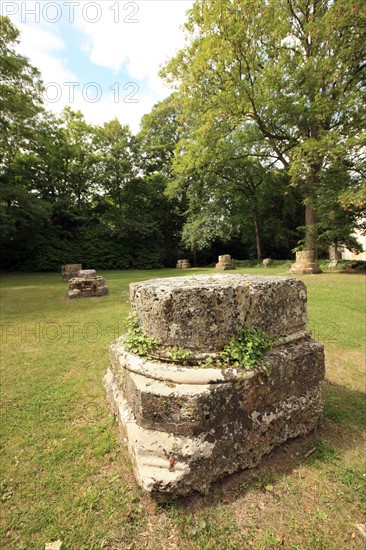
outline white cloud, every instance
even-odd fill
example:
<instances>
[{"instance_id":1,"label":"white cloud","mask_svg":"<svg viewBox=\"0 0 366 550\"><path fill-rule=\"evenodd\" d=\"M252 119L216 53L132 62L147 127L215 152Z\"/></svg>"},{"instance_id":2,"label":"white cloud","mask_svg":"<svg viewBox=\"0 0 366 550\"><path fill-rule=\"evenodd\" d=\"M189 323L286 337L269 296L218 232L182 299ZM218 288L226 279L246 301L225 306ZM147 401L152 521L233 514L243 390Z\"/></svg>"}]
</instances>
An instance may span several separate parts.
<instances>
[{"instance_id":1,"label":"white cloud","mask_svg":"<svg viewBox=\"0 0 366 550\"><path fill-rule=\"evenodd\" d=\"M21 23L18 26L21 33L21 43L18 48L19 51L30 59L33 65L37 67L41 72L44 82L65 82L75 80L76 78L75 74L67 68L67 61L62 53L66 45L62 39L54 33L39 26L34 26Z\"/></svg>"},{"instance_id":2,"label":"white cloud","mask_svg":"<svg viewBox=\"0 0 366 550\"><path fill-rule=\"evenodd\" d=\"M149 96L140 96L138 103L133 104L123 103L123 101L116 103L114 103L112 95L105 96L95 105L90 103L86 106L82 99L82 105L80 108L88 121L97 124L101 124L117 117L123 124L128 124L134 133L138 131L141 118L144 114L150 111L155 101Z\"/></svg>"},{"instance_id":3,"label":"white cloud","mask_svg":"<svg viewBox=\"0 0 366 550\"><path fill-rule=\"evenodd\" d=\"M184 45L184 34L180 28L185 20L185 12L193 5L193 0L147 0L127 2L103 2L100 22L92 25L88 20L88 12L78 11L76 23L86 37L85 48L89 55L91 61L95 64L117 71L124 67L132 79L139 81L145 80L156 98L166 97L167 92L158 74L161 65L179 49Z\"/></svg>"},{"instance_id":4,"label":"white cloud","mask_svg":"<svg viewBox=\"0 0 366 550\"><path fill-rule=\"evenodd\" d=\"M48 109L58 112L66 105L70 104L73 109L80 109L88 121L99 124L118 116L122 123L128 123L133 131L137 131L142 114L150 111L153 104L167 96L170 92L158 76L160 66L184 44L184 34L180 28L185 20L185 12L193 5L193 0L160 0L106 1L92 2L80 0L70 7L70 0L66 1L58 0L63 19L64 26L50 20L58 15L54 7L55 2L48 2L50 9L44 12L46 2L26 1L27 17L20 9L11 16L12 7L25 4L2 0L2 14L8 13L21 32L20 52L31 60L32 64L39 68L45 83L59 83L60 97L48 103ZM111 71L109 86L121 78L117 76L118 71L123 72L124 82L136 82L141 90L137 95L138 103L124 103L125 93L116 104L112 93L105 93L96 104L85 100L80 87L75 87L74 100L70 103L70 90L61 84L67 82L79 82L80 77L68 68L67 45L68 36L62 34L65 28L65 18L78 29L82 42L82 47L93 64ZM49 87L46 97L54 97L58 89ZM34 9L39 10L39 17L31 14ZM94 81L94 75L90 74L90 81Z\"/></svg>"},{"instance_id":5,"label":"white cloud","mask_svg":"<svg viewBox=\"0 0 366 550\"><path fill-rule=\"evenodd\" d=\"M152 74L161 62L174 53L183 43L183 34L179 28L184 22L186 10L192 5L193 0L151 0L124 2L103 1L99 23L91 24L86 17L88 13L80 8L77 14L76 23L83 31L88 40L87 48L90 54L90 59L96 64L118 70L126 63L129 65L132 77L143 78ZM120 7L116 13L116 5ZM123 7L129 7L125 11Z\"/></svg>"}]
</instances>

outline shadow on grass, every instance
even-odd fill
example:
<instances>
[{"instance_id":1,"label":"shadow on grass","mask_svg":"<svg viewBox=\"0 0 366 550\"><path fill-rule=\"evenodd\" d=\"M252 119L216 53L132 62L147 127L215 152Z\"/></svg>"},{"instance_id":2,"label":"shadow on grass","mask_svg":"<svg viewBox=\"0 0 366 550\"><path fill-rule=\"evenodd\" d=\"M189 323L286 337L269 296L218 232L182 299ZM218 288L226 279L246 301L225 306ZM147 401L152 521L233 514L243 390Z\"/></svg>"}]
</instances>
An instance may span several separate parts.
<instances>
[{"instance_id":1,"label":"shadow on grass","mask_svg":"<svg viewBox=\"0 0 366 550\"><path fill-rule=\"evenodd\" d=\"M341 459L343 453L357 447L362 448L362 435L365 424L365 397L364 393L336 384L324 380L323 387L324 409L318 427L314 431L305 436L301 436L287 441L262 458L261 464L252 469L241 470L213 483L208 494L204 496L196 494L175 500L173 505L188 510L203 509L216 506L218 502L223 501L228 504L244 497L249 490L256 489L266 492L266 486L281 479L282 477L289 476L304 466L310 466L321 467ZM169 508L168 502L165 506Z\"/></svg>"}]
</instances>

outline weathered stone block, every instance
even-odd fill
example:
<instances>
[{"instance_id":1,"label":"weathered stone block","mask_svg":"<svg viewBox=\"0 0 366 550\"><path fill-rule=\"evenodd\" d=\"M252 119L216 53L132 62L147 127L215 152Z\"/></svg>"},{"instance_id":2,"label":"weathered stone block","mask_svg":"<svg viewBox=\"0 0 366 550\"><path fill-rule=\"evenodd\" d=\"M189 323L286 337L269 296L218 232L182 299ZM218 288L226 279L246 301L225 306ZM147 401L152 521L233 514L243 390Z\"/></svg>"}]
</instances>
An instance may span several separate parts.
<instances>
[{"instance_id":1,"label":"weathered stone block","mask_svg":"<svg viewBox=\"0 0 366 550\"><path fill-rule=\"evenodd\" d=\"M322 273L322 271L318 264L315 261L315 255L314 251L305 250L296 252L296 262L291 266L290 273L297 274L317 274Z\"/></svg>"},{"instance_id":2,"label":"weathered stone block","mask_svg":"<svg viewBox=\"0 0 366 550\"><path fill-rule=\"evenodd\" d=\"M192 368L166 364L135 357L124 349L123 337L111 345L111 370L126 398L127 404L140 426L158 431L165 431L181 435L194 435L203 431L207 431L224 423L236 422L239 410L249 416L253 411L267 407L292 396L300 396L308 390L318 386L324 375L324 358L323 347L316 342L305 340L297 344L283 344L270 351L264 358L270 366L271 374L265 384L261 384L259 373L249 372L246 378L235 369L196 369L200 372L192 376Z\"/></svg>"},{"instance_id":3,"label":"weathered stone block","mask_svg":"<svg viewBox=\"0 0 366 550\"><path fill-rule=\"evenodd\" d=\"M253 277L238 275L217 275L146 281L131 285L131 303L143 330L165 345L181 345L193 350L197 356L208 350L219 350L232 335L241 331L244 323L260 328L276 338L274 346L264 358L269 367L269 374L265 381L258 371L231 367L222 368L185 366L157 359L151 360L134 355L127 350L122 336L110 345L111 365L104 378L107 393L130 449L137 480L144 489L157 498L188 494L194 491L206 494L212 482L239 469L256 466L264 455L289 438L307 433L316 427L322 408L320 384L324 376L324 354L322 345L311 340L306 329L306 286L296 279L276 277Z\"/></svg>"},{"instance_id":4,"label":"weathered stone block","mask_svg":"<svg viewBox=\"0 0 366 550\"><path fill-rule=\"evenodd\" d=\"M189 349L208 351L220 349L234 336L238 336L245 324L257 327L267 332L271 338L282 337L303 330L306 323L306 288L303 282L294 278L276 277L257 277L234 274L158 279L131 284L130 291L131 307L138 317L141 328L149 336L168 346L179 346Z\"/></svg>"},{"instance_id":5,"label":"weathered stone block","mask_svg":"<svg viewBox=\"0 0 366 550\"><path fill-rule=\"evenodd\" d=\"M100 276L95 276L94 278L90 277L78 277L74 278L69 281L68 292L68 296L70 299L79 298L94 297L98 297L103 296L108 294L108 290L105 279Z\"/></svg>"},{"instance_id":6,"label":"weathered stone block","mask_svg":"<svg viewBox=\"0 0 366 550\"><path fill-rule=\"evenodd\" d=\"M270 258L265 258L262 263L264 267L268 268L273 262L274 261Z\"/></svg>"},{"instance_id":7,"label":"weathered stone block","mask_svg":"<svg viewBox=\"0 0 366 550\"><path fill-rule=\"evenodd\" d=\"M322 408L321 394L319 385L312 387L300 396L291 396L264 408L258 408L249 413L238 410L235 419L221 422L189 435L151 429L143 427L133 413L126 399L126 395L115 381L112 371L108 369L104 381L108 396L116 414L123 433L127 438L136 477L140 485L153 496L159 499L179 495L186 495L194 491L204 494L208 491L212 482L240 469L255 467L264 455L269 453L273 448L291 438L306 434L316 427Z\"/></svg>"},{"instance_id":8,"label":"weathered stone block","mask_svg":"<svg viewBox=\"0 0 366 550\"><path fill-rule=\"evenodd\" d=\"M236 269L230 255L221 255L217 264L216 265L216 269L223 271Z\"/></svg>"},{"instance_id":9,"label":"weathered stone block","mask_svg":"<svg viewBox=\"0 0 366 550\"><path fill-rule=\"evenodd\" d=\"M90 279L94 279L97 277L96 272L97 271L93 269L90 269L86 270L79 270L77 276L81 278Z\"/></svg>"},{"instance_id":10,"label":"weathered stone block","mask_svg":"<svg viewBox=\"0 0 366 550\"><path fill-rule=\"evenodd\" d=\"M61 273L62 277L65 282L69 281L70 279L78 276L78 272L82 269L82 265L80 264L67 264L61 266Z\"/></svg>"}]
</instances>

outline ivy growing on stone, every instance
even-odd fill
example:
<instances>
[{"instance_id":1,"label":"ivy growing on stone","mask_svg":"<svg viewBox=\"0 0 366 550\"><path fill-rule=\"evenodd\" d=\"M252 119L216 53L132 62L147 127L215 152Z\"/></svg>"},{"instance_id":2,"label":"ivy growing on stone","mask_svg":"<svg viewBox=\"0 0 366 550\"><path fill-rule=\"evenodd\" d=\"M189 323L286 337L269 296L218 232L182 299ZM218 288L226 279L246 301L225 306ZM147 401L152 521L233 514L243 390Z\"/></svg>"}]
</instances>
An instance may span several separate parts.
<instances>
[{"instance_id":1,"label":"ivy growing on stone","mask_svg":"<svg viewBox=\"0 0 366 550\"><path fill-rule=\"evenodd\" d=\"M139 324L136 316L129 316L127 320L127 326L128 330L125 339L124 343L126 348L132 353L141 356L145 357L149 357L156 350L158 346L158 342L154 339L150 338L144 334Z\"/></svg>"},{"instance_id":2,"label":"ivy growing on stone","mask_svg":"<svg viewBox=\"0 0 366 550\"><path fill-rule=\"evenodd\" d=\"M180 347L175 347L168 350L162 347L158 341L145 335L140 326L136 316L130 316L127 321L128 330L124 342L126 347L130 352L143 357L149 358L164 357L165 360L198 368L228 368L232 367L244 369L246 371L255 370L263 374L268 375L269 371L269 364L263 360L264 354L273 346L273 342L263 330L245 325L242 332L238 337L234 337L214 356L210 356L204 359L197 359L193 351Z\"/></svg>"},{"instance_id":3,"label":"ivy growing on stone","mask_svg":"<svg viewBox=\"0 0 366 550\"><path fill-rule=\"evenodd\" d=\"M247 370L257 369L261 366L261 370L267 370L266 365L262 360L264 353L272 347L273 343L272 341L265 332L255 327L245 326L241 334L236 338L232 338L219 355L221 360L224 364L239 367L243 367Z\"/></svg>"}]
</instances>

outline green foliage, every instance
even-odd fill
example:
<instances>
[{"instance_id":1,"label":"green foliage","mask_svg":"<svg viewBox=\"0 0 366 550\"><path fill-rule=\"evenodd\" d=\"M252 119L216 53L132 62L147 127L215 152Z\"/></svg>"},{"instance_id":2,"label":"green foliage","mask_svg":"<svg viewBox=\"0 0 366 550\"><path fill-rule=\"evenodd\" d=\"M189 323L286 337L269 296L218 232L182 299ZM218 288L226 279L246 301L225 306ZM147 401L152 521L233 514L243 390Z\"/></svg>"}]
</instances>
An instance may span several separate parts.
<instances>
[{"instance_id":1,"label":"green foliage","mask_svg":"<svg viewBox=\"0 0 366 550\"><path fill-rule=\"evenodd\" d=\"M31 65L28 59L18 54L16 48L19 41L19 33L8 18L0 15L0 73L1 77L0 94L0 194L1 242L10 242L17 231L33 231L38 223L42 223L49 218L50 212L46 205L40 203L36 194L32 194L28 181L31 171L30 166L24 167L24 157L32 152L36 136L35 129L37 118L42 109L41 98L42 85L39 71Z\"/></svg>"},{"instance_id":2,"label":"green foliage","mask_svg":"<svg viewBox=\"0 0 366 550\"><path fill-rule=\"evenodd\" d=\"M263 354L271 348L273 344L272 340L268 337L266 333L255 327L245 326L241 334L236 338L232 338L228 344L226 344L223 350L219 355L219 360L227 365L244 368L246 370L250 370L254 369L267 374L268 372L268 364L262 360Z\"/></svg>"},{"instance_id":3,"label":"green foliage","mask_svg":"<svg viewBox=\"0 0 366 550\"><path fill-rule=\"evenodd\" d=\"M127 349L133 353L142 357L150 357L161 352L161 347L157 341L145 335L140 327L137 316L135 315L130 315L127 320L127 328L128 328L124 342ZM168 355L171 361L184 363L192 357L192 352L180 347L175 347L167 352L164 350Z\"/></svg>"},{"instance_id":4,"label":"green foliage","mask_svg":"<svg viewBox=\"0 0 366 550\"><path fill-rule=\"evenodd\" d=\"M300 238L304 205L319 213L308 223L303 244L310 238L324 249L330 244L356 246L349 233L364 220L365 132L361 130L365 90L360 78L364 70L362 41L366 13L360 1L339 0L332 5L322 0L312 15L305 1L253 2L196 1L186 26L194 41L170 63L165 73L182 82L179 91L154 106L142 119L140 132L134 137L129 128L115 119L100 126L88 125L81 113L67 108L57 117L42 108L40 73L15 51L20 35L8 18L0 18L0 70L3 80L0 92L0 199L2 268L16 270L58 270L61 263L82 262L86 267L149 269L174 265L177 258L189 256L194 264L215 262L218 255L227 252L238 258L287 258ZM313 41L307 52L307 36ZM289 43L288 35L294 35L294 44Z\"/></svg>"},{"instance_id":5,"label":"green foliage","mask_svg":"<svg viewBox=\"0 0 366 550\"><path fill-rule=\"evenodd\" d=\"M153 173L160 174L169 179L172 174L172 163L176 146L182 136L183 128L179 121L179 110L174 93L164 100L154 105L150 113L146 114L142 117L140 131L136 137L136 143L139 154L139 163L142 169L149 174Z\"/></svg>"},{"instance_id":6,"label":"green foliage","mask_svg":"<svg viewBox=\"0 0 366 550\"><path fill-rule=\"evenodd\" d=\"M218 352L215 357L209 357L203 360L197 360L192 350L188 350L181 347L175 347L168 350L164 348L154 339L150 338L144 334L135 315L128 317L127 325L128 329L124 342L127 349L137 355L144 357L150 357L153 355L163 355L166 359L183 364L188 364L196 368L220 368L233 367L242 368L245 370L255 370L265 375L269 374L269 364L263 361L263 354L270 349L273 344L272 340L262 331L253 327L246 326L238 338L232 338L222 351Z\"/></svg>"},{"instance_id":7,"label":"green foliage","mask_svg":"<svg viewBox=\"0 0 366 550\"><path fill-rule=\"evenodd\" d=\"M125 338L124 343L126 347L130 352L143 357L149 357L157 349L158 343L155 339L150 338L145 335L140 327L138 320L136 316L130 316L127 321L128 331Z\"/></svg>"},{"instance_id":8,"label":"green foliage","mask_svg":"<svg viewBox=\"0 0 366 550\"><path fill-rule=\"evenodd\" d=\"M236 129L251 128L250 135L242 148L241 157L259 161L266 170L281 164L300 193L299 205L303 204L306 210L306 247L313 249L316 244L316 230L312 235L307 229L317 223L316 211L321 199L319 192L322 185L334 185L327 176L332 165L341 161L349 174L359 173L364 145L365 90L365 36L366 6L364 0L311 1L305 0L259 0L255 2L222 0L197 0L190 11L186 25L187 45L167 65L161 73L176 89L182 111L189 122L189 133L178 145L177 163L188 179L197 177L197 168L203 155L212 148L217 153L216 142L223 136L228 136L228 144ZM352 184L359 188L361 177L352 177Z\"/></svg>"},{"instance_id":9,"label":"green foliage","mask_svg":"<svg viewBox=\"0 0 366 550\"><path fill-rule=\"evenodd\" d=\"M171 350L170 354L171 360L176 361L183 362L183 363L192 358L192 352L183 348L179 347L176 347Z\"/></svg>"}]
</instances>

